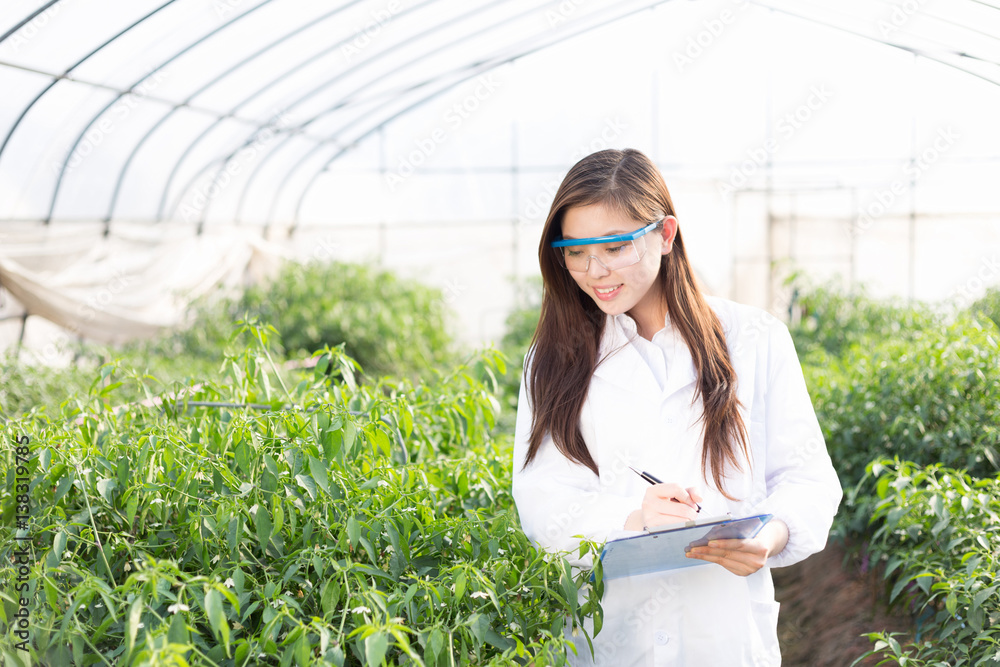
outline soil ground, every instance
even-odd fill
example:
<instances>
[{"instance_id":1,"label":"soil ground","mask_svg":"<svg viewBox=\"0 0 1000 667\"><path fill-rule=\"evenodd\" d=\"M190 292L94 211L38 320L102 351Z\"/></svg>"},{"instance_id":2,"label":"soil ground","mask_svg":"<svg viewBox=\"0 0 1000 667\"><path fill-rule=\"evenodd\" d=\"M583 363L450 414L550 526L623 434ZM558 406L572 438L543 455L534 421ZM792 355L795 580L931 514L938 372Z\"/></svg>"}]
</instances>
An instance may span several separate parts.
<instances>
[{"instance_id":1,"label":"soil ground","mask_svg":"<svg viewBox=\"0 0 1000 667\"><path fill-rule=\"evenodd\" d=\"M783 667L848 667L874 645L862 633L878 631L903 632L912 638L914 626L908 616L887 613L884 605L875 599L883 585L877 573L870 571L863 573L858 563L850 558L842 544L829 544L825 550L793 566L772 570L776 589L776 600L781 603L778 625ZM869 666L877 663L873 657L859 664Z\"/></svg>"}]
</instances>

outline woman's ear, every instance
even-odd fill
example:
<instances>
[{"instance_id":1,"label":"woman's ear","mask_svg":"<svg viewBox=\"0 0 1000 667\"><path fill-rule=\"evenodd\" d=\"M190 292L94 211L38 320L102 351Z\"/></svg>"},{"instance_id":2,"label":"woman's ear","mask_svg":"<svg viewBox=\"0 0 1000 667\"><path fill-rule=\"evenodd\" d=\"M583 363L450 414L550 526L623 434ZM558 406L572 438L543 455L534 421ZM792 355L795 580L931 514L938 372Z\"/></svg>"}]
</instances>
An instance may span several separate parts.
<instances>
[{"instance_id":1,"label":"woman's ear","mask_svg":"<svg viewBox=\"0 0 1000 667\"><path fill-rule=\"evenodd\" d=\"M664 243L661 252L662 256L668 254L672 249L673 241L676 235L678 224L677 220L674 216L670 215L664 218L663 224L662 235Z\"/></svg>"}]
</instances>

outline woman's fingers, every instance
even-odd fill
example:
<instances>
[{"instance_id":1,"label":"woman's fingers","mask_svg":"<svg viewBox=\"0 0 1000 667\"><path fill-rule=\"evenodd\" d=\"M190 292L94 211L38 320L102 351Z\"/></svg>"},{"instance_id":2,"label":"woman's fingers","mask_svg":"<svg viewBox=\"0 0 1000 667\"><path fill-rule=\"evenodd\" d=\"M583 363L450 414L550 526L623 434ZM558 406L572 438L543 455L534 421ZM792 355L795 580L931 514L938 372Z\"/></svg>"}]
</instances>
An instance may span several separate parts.
<instances>
[{"instance_id":1,"label":"woman's fingers","mask_svg":"<svg viewBox=\"0 0 1000 667\"><path fill-rule=\"evenodd\" d=\"M768 556L768 547L757 539L731 539L727 540L712 540L705 546L692 547L686 555L690 558L695 558L721 565L731 572L740 576L747 576L757 571L764 566Z\"/></svg>"},{"instance_id":2,"label":"woman's fingers","mask_svg":"<svg viewBox=\"0 0 1000 667\"><path fill-rule=\"evenodd\" d=\"M664 500L674 500L679 503L689 506L694 510L698 510L697 503L702 499L693 487L686 489L674 483L664 483L650 486L646 493L647 499L651 496ZM697 497L696 499L692 495L692 490Z\"/></svg>"},{"instance_id":3,"label":"woman's fingers","mask_svg":"<svg viewBox=\"0 0 1000 667\"><path fill-rule=\"evenodd\" d=\"M686 504L675 500L671 497L665 497L655 494L647 494L642 504L642 511L644 526L649 527L695 519L697 515L696 511Z\"/></svg>"}]
</instances>

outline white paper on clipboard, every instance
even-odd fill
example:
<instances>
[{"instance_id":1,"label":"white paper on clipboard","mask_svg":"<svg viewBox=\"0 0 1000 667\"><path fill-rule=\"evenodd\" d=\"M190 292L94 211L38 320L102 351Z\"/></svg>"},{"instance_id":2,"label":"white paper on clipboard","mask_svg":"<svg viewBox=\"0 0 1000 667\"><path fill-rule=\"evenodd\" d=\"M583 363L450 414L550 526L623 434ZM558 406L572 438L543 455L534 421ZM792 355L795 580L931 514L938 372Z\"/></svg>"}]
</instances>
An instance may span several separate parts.
<instances>
[{"instance_id":1,"label":"white paper on clipboard","mask_svg":"<svg viewBox=\"0 0 1000 667\"><path fill-rule=\"evenodd\" d=\"M712 564L707 561L689 558L685 554L687 548L706 545L711 539L748 539L754 537L765 524L772 518L772 514L760 514L742 518L721 517L703 522L691 522L669 526L639 535L608 541L605 545L601 555L604 580L668 570Z\"/></svg>"}]
</instances>

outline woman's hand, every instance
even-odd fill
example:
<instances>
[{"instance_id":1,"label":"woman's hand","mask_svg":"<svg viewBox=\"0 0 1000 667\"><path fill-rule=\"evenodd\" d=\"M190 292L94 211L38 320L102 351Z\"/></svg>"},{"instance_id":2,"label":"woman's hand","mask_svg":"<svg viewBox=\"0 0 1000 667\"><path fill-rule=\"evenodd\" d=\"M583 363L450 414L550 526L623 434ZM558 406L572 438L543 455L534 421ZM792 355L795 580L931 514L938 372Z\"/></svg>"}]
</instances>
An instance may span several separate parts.
<instances>
[{"instance_id":1,"label":"woman's hand","mask_svg":"<svg viewBox=\"0 0 1000 667\"><path fill-rule=\"evenodd\" d=\"M651 485L646 491L640 509L631 513L625 525L625 530L639 530L676 522L692 520L697 518L696 504L703 499L693 487L685 489L676 484L669 483Z\"/></svg>"},{"instance_id":2,"label":"woman's hand","mask_svg":"<svg viewBox=\"0 0 1000 667\"><path fill-rule=\"evenodd\" d=\"M719 564L731 572L740 576L747 576L759 570L770 556L780 553L787 542L788 532L787 525L780 520L771 519L753 539L731 539L710 541L707 546L693 547L687 554L687 558L695 558Z\"/></svg>"}]
</instances>

